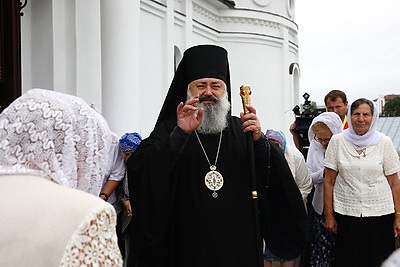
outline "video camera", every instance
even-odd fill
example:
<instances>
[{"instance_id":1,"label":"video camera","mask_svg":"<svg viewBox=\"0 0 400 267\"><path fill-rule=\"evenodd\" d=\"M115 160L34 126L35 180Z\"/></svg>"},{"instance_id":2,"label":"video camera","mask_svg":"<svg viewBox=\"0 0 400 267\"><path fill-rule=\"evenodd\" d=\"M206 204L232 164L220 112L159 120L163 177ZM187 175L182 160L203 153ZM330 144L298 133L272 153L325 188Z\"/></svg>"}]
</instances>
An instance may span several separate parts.
<instances>
[{"instance_id":1,"label":"video camera","mask_svg":"<svg viewBox=\"0 0 400 267\"><path fill-rule=\"evenodd\" d=\"M300 150L305 158L307 157L307 154L310 143L308 137L308 131L313 119L324 111L316 109L315 108L312 112L311 107L311 101L308 100L310 96L308 93L303 93L303 97L305 100L302 106L304 111L300 112L300 108L297 104L292 110L296 117L295 121L296 125L294 132L299 135Z\"/></svg>"}]
</instances>

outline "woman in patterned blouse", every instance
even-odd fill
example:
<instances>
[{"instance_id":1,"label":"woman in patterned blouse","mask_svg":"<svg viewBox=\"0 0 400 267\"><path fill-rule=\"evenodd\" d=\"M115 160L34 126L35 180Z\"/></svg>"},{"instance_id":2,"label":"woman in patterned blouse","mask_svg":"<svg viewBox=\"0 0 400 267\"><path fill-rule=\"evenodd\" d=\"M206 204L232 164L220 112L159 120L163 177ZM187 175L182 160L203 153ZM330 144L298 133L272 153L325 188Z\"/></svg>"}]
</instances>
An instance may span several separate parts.
<instances>
[{"instance_id":1,"label":"woman in patterned blouse","mask_svg":"<svg viewBox=\"0 0 400 267\"><path fill-rule=\"evenodd\" d=\"M376 130L378 111L371 100L361 98L352 103L347 115L351 120L348 129L337 135L333 136L327 149L324 163L325 169L324 196L324 204L325 226L329 231L336 233L336 245L335 266L370 267L379 266L390 253L395 250L395 237L400 235L400 181L397 173L400 171L399 157L390 138Z\"/></svg>"}]
</instances>

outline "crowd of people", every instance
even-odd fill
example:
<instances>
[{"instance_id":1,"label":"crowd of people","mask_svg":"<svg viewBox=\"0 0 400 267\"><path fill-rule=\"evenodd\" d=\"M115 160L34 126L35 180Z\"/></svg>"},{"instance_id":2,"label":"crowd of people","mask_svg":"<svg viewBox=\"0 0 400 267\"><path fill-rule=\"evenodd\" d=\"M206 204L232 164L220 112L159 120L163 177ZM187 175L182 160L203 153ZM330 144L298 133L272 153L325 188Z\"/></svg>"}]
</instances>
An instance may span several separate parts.
<instances>
[{"instance_id":1,"label":"crowd of people","mask_svg":"<svg viewBox=\"0 0 400 267\"><path fill-rule=\"evenodd\" d=\"M322 267L363 266L393 266L400 256L396 250L395 239L400 236L400 164L399 157L390 138L376 130L379 112L373 102L364 98L357 99L349 105L345 93L338 90L330 91L325 98L326 111L313 118L308 133L309 146L306 158L301 152L294 123L288 128L292 134L294 146L288 144L283 131L270 129L264 132L255 107L246 103L239 117L231 115L231 83L227 49L213 45L197 45L186 50L179 64L152 132L144 140L138 132L129 132L119 137L111 131L103 115L78 97L42 89L33 89L19 97L0 114L0 192L4 199L10 200L0 206L1 215L0 266L50 266L215 267L270 267L276 261L283 267L305 266Z\"/></svg>"}]
</instances>

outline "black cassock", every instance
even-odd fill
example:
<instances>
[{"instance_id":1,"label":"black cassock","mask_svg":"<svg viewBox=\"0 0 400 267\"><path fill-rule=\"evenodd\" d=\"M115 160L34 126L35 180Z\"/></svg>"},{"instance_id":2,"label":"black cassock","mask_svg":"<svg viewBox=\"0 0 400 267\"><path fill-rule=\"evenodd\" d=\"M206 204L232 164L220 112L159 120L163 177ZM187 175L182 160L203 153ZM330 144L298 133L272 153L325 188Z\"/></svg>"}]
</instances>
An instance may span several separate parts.
<instances>
[{"instance_id":1,"label":"black cassock","mask_svg":"<svg viewBox=\"0 0 400 267\"><path fill-rule=\"evenodd\" d=\"M254 143L254 156L259 199L260 212L255 217L251 195L252 187L249 168L248 149L239 117L231 117L228 128L224 129L216 170L221 173L224 179L224 186L218 192L218 197L214 198L211 190L206 187L204 178L210 167L205 155L195 134L191 134L179 153L171 152L170 135L176 125L176 117L159 123L149 137L143 141L127 163L133 217L130 228L132 247L131 253L138 267L163 266L177 267L184 266L219 267L223 266L238 267L256 267L261 255L257 249L260 245L256 237L262 234L271 245L270 250L278 256L298 256L304 243L306 218L302 199L281 151L272 145L267 146L266 141L262 139ZM206 135L198 134L211 164L215 163L220 134ZM256 231L254 220L259 217L261 232ZM268 180L269 186L267 190L265 186ZM268 172L269 161L271 168Z\"/></svg>"}]
</instances>

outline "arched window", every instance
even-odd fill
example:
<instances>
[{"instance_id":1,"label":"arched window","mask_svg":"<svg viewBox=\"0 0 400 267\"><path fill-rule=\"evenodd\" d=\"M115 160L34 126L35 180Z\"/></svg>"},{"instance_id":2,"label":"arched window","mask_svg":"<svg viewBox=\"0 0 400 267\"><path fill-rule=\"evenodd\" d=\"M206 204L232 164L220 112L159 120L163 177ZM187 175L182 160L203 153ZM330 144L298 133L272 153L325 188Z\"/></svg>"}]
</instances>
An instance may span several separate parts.
<instances>
[{"instance_id":1,"label":"arched window","mask_svg":"<svg viewBox=\"0 0 400 267\"><path fill-rule=\"evenodd\" d=\"M182 54L180 50L177 46L174 46L174 71L176 72L178 66L180 61L181 61L182 57Z\"/></svg>"},{"instance_id":2,"label":"arched window","mask_svg":"<svg viewBox=\"0 0 400 267\"><path fill-rule=\"evenodd\" d=\"M299 83L300 71L298 63L291 63L289 67L289 74L290 74L292 78L291 81L291 85L293 92L294 98L294 102L297 103L299 102Z\"/></svg>"},{"instance_id":3,"label":"arched window","mask_svg":"<svg viewBox=\"0 0 400 267\"><path fill-rule=\"evenodd\" d=\"M286 4L288 14L290 18L293 18L294 14L294 0L287 0L287 6Z\"/></svg>"}]
</instances>

